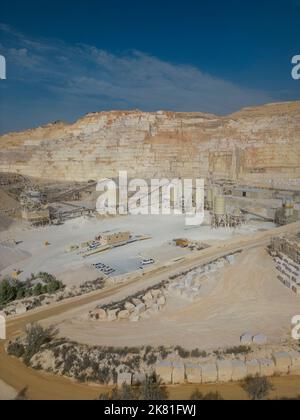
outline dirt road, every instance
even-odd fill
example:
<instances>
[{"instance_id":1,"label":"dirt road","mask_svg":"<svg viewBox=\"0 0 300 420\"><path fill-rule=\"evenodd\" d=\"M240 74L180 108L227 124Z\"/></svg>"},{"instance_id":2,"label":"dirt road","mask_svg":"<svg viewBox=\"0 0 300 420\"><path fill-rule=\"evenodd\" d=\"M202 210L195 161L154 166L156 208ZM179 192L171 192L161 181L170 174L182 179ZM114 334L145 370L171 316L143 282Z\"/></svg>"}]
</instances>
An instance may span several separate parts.
<instances>
[{"instance_id":1,"label":"dirt road","mask_svg":"<svg viewBox=\"0 0 300 420\"><path fill-rule=\"evenodd\" d=\"M198 253L190 254L185 261L175 264L171 267L167 267L157 270L155 274L149 273L143 277L137 276L127 283L116 286L108 290L95 292L89 295L76 298L45 308L41 308L23 316L9 319L7 323L7 340L10 340L22 332L24 328L28 323L37 322L55 316L59 315L87 304L95 302L106 297L112 296L117 292L140 282L152 281L156 280L158 282L181 270L183 271L201 264L208 262L227 254L235 252L240 249L244 249L267 244L272 237L286 233L294 233L300 230L300 223L296 223L291 225L243 238L237 238L220 245L212 247ZM0 345L0 379L18 391L27 388L27 394L30 399L68 399L72 400L83 399L93 399L106 389L102 387L85 385L72 382L64 378L32 370L28 368L20 361L8 356L5 351L5 343L3 340ZM287 377L287 382L291 379Z\"/></svg>"}]
</instances>

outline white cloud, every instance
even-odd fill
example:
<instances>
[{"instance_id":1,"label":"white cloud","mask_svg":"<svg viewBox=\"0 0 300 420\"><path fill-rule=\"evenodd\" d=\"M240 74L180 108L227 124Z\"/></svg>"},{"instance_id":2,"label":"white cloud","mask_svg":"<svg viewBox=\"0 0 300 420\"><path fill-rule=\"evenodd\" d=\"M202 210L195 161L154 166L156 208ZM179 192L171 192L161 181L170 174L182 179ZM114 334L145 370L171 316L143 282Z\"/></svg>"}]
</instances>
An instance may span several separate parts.
<instances>
[{"instance_id":1,"label":"white cloud","mask_svg":"<svg viewBox=\"0 0 300 420\"><path fill-rule=\"evenodd\" d=\"M49 93L54 102L58 103L71 104L75 101L82 103L85 112L106 109L111 109L117 106L124 108L138 108L146 111L164 109L179 111L199 111L223 114L232 112L244 106L255 105L273 100L267 93L245 88L205 73L198 68L191 66L169 63L158 58L139 51L132 51L116 55L92 46L82 44L70 45L60 40L54 40L32 39L24 36L7 25L0 24L2 48L9 64L8 76L13 86L13 82L20 82L28 89L31 85ZM40 101L40 106L49 107L49 100L43 96Z\"/></svg>"}]
</instances>

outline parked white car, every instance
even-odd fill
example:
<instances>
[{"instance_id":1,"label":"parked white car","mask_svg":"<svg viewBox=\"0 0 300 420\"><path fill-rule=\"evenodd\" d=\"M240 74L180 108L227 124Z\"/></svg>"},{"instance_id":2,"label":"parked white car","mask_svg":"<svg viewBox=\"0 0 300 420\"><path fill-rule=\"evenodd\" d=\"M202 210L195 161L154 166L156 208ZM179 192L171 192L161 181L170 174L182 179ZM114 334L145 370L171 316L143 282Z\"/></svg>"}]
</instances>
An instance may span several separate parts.
<instances>
[{"instance_id":1,"label":"parked white car","mask_svg":"<svg viewBox=\"0 0 300 420\"><path fill-rule=\"evenodd\" d=\"M145 259L141 261L141 263L143 266L155 264L155 260L153 259Z\"/></svg>"}]
</instances>

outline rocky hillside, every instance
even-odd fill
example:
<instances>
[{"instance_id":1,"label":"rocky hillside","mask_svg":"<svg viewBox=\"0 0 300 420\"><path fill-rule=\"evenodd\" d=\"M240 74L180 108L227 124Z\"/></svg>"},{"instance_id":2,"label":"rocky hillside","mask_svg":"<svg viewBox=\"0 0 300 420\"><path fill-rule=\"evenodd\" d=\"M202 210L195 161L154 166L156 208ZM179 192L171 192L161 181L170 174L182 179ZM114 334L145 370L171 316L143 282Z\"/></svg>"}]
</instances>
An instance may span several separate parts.
<instances>
[{"instance_id":1,"label":"rocky hillside","mask_svg":"<svg viewBox=\"0 0 300 420\"><path fill-rule=\"evenodd\" d=\"M108 112L89 114L71 125L59 122L21 133L13 133L0 137L0 172L14 172L45 179L87 181L107 177L116 177L119 170L127 170L130 176L146 178L159 177L204 177L214 173L214 177L237 180L243 183L262 185L269 185L273 182L283 186L299 184L300 172L300 101L287 103L271 104L255 108L248 108L227 117L222 117L199 113L178 113L168 112L146 113L138 111Z\"/></svg>"}]
</instances>

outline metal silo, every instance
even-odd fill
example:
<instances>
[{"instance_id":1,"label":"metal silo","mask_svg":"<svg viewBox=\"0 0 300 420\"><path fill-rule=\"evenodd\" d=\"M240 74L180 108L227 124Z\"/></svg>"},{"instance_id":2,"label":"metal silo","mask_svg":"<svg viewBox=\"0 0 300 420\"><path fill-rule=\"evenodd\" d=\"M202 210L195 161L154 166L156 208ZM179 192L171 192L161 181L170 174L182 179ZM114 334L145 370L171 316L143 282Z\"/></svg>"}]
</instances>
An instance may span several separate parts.
<instances>
[{"instance_id":1,"label":"metal silo","mask_svg":"<svg viewBox=\"0 0 300 420\"><path fill-rule=\"evenodd\" d=\"M220 196L215 196L214 201L214 214L217 216L225 216L226 214L226 203L225 198L226 197L218 195Z\"/></svg>"},{"instance_id":2,"label":"metal silo","mask_svg":"<svg viewBox=\"0 0 300 420\"><path fill-rule=\"evenodd\" d=\"M207 191L207 203L208 209L212 210L213 209L214 195L213 189L210 187Z\"/></svg>"}]
</instances>

